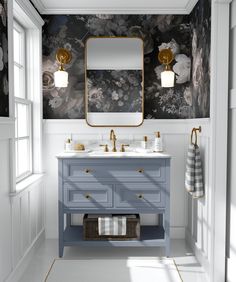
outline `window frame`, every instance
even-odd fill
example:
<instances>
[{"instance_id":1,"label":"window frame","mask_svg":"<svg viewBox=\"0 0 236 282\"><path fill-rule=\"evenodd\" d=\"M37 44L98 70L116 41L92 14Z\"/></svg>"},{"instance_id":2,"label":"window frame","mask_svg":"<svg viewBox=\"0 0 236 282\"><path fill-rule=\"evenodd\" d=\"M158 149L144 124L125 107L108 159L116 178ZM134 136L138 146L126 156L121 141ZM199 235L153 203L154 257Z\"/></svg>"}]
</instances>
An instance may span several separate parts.
<instances>
[{"instance_id":1,"label":"window frame","mask_svg":"<svg viewBox=\"0 0 236 282\"><path fill-rule=\"evenodd\" d=\"M14 17L13 24L13 32L16 30L22 37L20 40L20 52L21 52L19 60L21 62L16 62L14 56L13 57L14 68L16 66L23 71L20 78L22 83L22 85L20 88L21 93L20 97L15 96L15 88L14 91L15 117L15 128L16 126L15 135L15 140L14 138L15 144L15 159L15 166L16 168L15 173L16 183L20 183L19 182L33 174L33 141L32 134L33 128L32 115L33 117L32 110L32 102L29 98L29 94L27 90L27 72L26 68L27 64L27 46L26 42L27 38L27 31ZM17 108L18 104L27 105L27 135L23 137L18 137L18 122L17 115L18 117ZM27 164L28 170L23 173L18 175L19 167L19 160L18 141L21 140L28 140L28 149L27 147L28 154L28 158ZM13 55L14 53L14 45L13 43Z\"/></svg>"}]
</instances>

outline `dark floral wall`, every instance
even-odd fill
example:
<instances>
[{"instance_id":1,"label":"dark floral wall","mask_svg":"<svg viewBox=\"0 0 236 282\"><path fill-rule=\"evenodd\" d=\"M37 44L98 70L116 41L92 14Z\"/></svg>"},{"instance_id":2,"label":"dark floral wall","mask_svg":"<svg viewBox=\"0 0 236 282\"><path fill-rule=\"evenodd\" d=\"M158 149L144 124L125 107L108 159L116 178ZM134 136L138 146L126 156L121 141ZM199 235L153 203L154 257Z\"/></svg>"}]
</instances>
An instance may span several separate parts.
<instances>
[{"instance_id":1,"label":"dark floral wall","mask_svg":"<svg viewBox=\"0 0 236 282\"><path fill-rule=\"evenodd\" d=\"M8 117L9 115L9 97L8 78L8 48L7 31L8 33L7 24L7 0L0 0L0 116L4 117Z\"/></svg>"},{"instance_id":2,"label":"dark floral wall","mask_svg":"<svg viewBox=\"0 0 236 282\"><path fill-rule=\"evenodd\" d=\"M210 21L208 9L208 1L201 0L194 9L191 15L50 15L44 16L45 24L43 28L43 91L44 119L63 119L84 118L84 93L85 89L84 72L84 55L86 39L91 36L138 36L144 40L144 106L146 119L159 119L209 117L209 87L210 83L209 70L210 35ZM56 50L60 47L68 48L72 53L73 58L67 69L69 76L69 84L67 88L55 88L53 74L58 68L55 58ZM157 56L159 50L170 47L176 57L172 65L176 75L175 88L162 88L160 78L163 67L158 61ZM126 95L111 95L111 99L119 105L128 104ZM204 22L205 29L204 34L201 29L201 21Z\"/></svg>"},{"instance_id":3,"label":"dark floral wall","mask_svg":"<svg viewBox=\"0 0 236 282\"><path fill-rule=\"evenodd\" d=\"M200 0L198 4L195 7L190 16L191 35L192 47L192 76L191 86L186 93L186 97L188 97L188 102L191 107L191 117L197 117L195 118L205 117L209 117L210 113L210 48L211 26L211 0Z\"/></svg>"}]
</instances>

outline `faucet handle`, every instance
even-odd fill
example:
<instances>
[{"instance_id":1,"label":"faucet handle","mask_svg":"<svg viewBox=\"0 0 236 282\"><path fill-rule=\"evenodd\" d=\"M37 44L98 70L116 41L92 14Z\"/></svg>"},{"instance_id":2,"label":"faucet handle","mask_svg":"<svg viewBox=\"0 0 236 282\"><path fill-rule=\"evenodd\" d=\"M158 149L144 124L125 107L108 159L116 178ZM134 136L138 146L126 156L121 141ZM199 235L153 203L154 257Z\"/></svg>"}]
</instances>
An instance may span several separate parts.
<instances>
[{"instance_id":1,"label":"faucet handle","mask_svg":"<svg viewBox=\"0 0 236 282\"><path fill-rule=\"evenodd\" d=\"M125 147L129 147L129 145L127 144L122 144L121 147L120 152L125 152Z\"/></svg>"},{"instance_id":2,"label":"faucet handle","mask_svg":"<svg viewBox=\"0 0 236 282\"><path fill-rule=\"evenodd\" d=\"M109 152L108 145L106 144L101 144L100 147L104 147L104 152Z\"/></svg>"}]
</instances>

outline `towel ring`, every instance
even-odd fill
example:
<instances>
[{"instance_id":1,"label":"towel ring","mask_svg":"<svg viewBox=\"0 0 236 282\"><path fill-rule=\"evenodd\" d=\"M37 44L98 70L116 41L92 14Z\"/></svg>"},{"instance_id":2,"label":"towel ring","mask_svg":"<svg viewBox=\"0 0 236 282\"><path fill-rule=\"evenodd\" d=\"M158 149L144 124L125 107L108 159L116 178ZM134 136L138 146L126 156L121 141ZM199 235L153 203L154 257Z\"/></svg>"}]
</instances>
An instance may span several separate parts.
<instances>
[{"instance_id":1,"label":"towel ring","mask_svg":"<svg viewBox=\"0 0 236 282\"><path fill-rule=\"evenodd\" d=\"M191 134L191 144L195 145L196 147L198 139L197 132L197 131L201 132L201 126L197 127L199 128L193 128ZM195 142L193 142L193 134L195 134L194 138L195 136Z\"/></svg>"}]
</instances>

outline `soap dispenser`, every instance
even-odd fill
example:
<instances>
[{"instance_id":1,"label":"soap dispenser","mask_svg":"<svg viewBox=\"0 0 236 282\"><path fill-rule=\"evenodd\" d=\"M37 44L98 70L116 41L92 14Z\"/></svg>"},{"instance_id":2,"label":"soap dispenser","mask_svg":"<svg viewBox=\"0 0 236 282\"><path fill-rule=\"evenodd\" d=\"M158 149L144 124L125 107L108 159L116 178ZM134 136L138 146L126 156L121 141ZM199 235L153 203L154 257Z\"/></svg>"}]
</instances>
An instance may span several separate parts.
<instances>
[{"instance_id":1,"label":"soap dispenser","mask_svg":"<svg viewBox=\"0 0 236 282\"><path fill-rule=\"evenodd\" d=\"M144 138L142 142L141 143L142 149L147 149L147 139L148 141L147 136L144 136Z\"/></svg>"},{"instance_id":2,"label":"soap dispenser","mask_svg":"<svg viewBox=\"0 0 236 282\"><path fill-rule=\"evenodd\" d=\"M68 138L65 144L65 151L67 151L67 152L72 150L72 140L69 138Z\"/></svg>"},{"instance_id":3,"label":"soap dispenser","mask_svg":"<svg viewBox=\"0 0 236 282\"><path fill-rule=\"evenodd\" d=\"M155 131L156 137L155 136L154 150L156 152L162 152L163 150L163 145L162 138L160 132L160 131L156 132Z\"/></svg>"}]
</instances>

